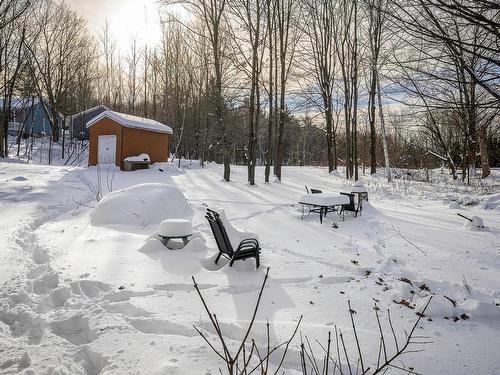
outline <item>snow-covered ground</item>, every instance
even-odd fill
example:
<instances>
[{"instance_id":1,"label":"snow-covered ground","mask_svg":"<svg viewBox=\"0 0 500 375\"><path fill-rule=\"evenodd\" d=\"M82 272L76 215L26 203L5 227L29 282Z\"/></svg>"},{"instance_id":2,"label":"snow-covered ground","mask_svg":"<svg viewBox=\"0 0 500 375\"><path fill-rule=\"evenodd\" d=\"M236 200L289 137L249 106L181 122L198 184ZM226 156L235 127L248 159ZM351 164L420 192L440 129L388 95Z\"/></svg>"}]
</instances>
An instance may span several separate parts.
<instances>
[{"instance_id":1,"label":"snow-covered ground","mask_svg":"<svg viewBox=\"0 0 500 375\"><path fill-rule=\"evenodd\" d=\"M365 358L373 367L379 346L378 329L373 307L377 301L384 322L389 308L399 337L403 337L402 329L410 329L431 293L435 295L417 334L430 337L422 352L407 354L401 359L423 374L500 374L500 317L500 194L498 180L492 177L480 193L444 180L431 185L406 181L386 185L381 178L365 179L371 197L360 217L343 220L331 212L321 225L316 214L303 219L297 201L305 192L304 185L333 193L350 189L350 184L338 176L328 175L323 167L284 167L284 181L265 184L259 167L257 186L247 186L245 167L232 167L233 182L222 182L220 166L211 164L201 170L194 162L178 169L172 165L156 165L148 170L127 172L105 169L39 165L1 162L0 167L0 373L55 374L217 374L221 363L195 331L193 323L215 341L215 336L191 282L194 275L204 296L218 317L223 331L233 345L244 335L267 266L271 273L252 335L260 345L265 346L265 320L271 321L271 339L277 342L290 336L300 315L304 316L300 331L311 339L326 342L327 332L336 326L345 332L349 348L356 357L347 300L351 301ZM222 207L232 225L258 233L262 248L262 267L256 272L253 259L235 263L234 268L212 262L216 245L204 215L206 207ZM158 229L159 221L170 213L193 219L194 239L183 250L168 250L150 235ZM285 374L297 374L299 341L295 339L284 365ZM171 200L171 189L157 184L168 184L181 190L191 206L183 208ZM486 229L473 228L456 213L483 218ZM123 191L136 184L150 184ZM405 300L410 307L395 303ZM93 197L105 196L99 203Z\"/></svg>"}]
</instances>

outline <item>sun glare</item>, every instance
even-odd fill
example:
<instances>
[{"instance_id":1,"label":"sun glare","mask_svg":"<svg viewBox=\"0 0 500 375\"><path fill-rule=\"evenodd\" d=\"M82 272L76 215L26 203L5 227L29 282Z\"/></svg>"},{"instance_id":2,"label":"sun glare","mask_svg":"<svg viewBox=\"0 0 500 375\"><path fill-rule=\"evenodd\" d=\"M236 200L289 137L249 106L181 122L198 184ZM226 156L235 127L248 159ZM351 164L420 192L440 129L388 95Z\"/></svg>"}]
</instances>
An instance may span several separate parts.
<instances>
[{"instance_id":1,"label":"sun glare","mask_svg":"<svg viewBox=\"0 0 500 375\"><path fill-rule=\"evenodd\" d=\"M161 34L159 10L159 6L156 0L129 0L123 2L112 12L106 17L110 25L113 36L116 39L117 45L122 51L130 48L130 43L132 38L136 38L139 45L144 45L151 46L157 44L160 40Z\"/></svg>"},{"instance_id":2,"label":"sun glare","mask_svg":"<svg viewBox=\"0 0 500 375\"><path fill-rule=\"evenodd\" d=\"M161 22L160 13L166 14L169 13L181 19L185 20L189 18L189 13L181 4L161 5L161 1L157 0L68 0L69 5L87 19L89 26L97 35L101 33L106 22L108 22L112 36L120 50L125 53L129 50L132 38L136 38L138 46L152 46L160 42L161 38Z\"/></svg>"}]
</instances>

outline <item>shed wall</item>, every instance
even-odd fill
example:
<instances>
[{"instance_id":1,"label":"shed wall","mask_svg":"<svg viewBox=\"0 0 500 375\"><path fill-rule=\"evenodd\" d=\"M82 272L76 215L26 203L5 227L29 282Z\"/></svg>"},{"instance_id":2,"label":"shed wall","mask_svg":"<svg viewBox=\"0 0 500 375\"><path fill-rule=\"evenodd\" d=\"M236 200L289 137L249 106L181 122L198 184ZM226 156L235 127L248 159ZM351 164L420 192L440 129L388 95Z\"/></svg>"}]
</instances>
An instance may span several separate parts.
<instances>
[{"instance_id":1,"label":"shed wall","mask_svg":"<svg viewBox=\"0 0 500 375\"><path fill-rule=\"evenodd\" d=\"M147 153L149 156L152 163L159 162L164 162L168 161L169 143L169 134L155 132L132 128L123 127L122 161L125 157L136 156L142 153Z\"/></svg>"}]
</instances>

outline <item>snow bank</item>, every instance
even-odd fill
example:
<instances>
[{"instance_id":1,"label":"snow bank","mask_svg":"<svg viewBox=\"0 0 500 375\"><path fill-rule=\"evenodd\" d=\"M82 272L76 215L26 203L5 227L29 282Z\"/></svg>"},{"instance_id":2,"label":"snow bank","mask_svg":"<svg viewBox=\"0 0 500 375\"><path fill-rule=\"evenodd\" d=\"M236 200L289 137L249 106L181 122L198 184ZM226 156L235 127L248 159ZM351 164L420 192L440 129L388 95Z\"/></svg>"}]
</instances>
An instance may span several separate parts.
<instances>
[{"instance_id":1,"label":"snow bank","mask_svg":"<svg viewBox=\"0 0 500 375\"><path fill-rule=\"evenodd\" d=\"M152 227L156 229L160 222L166 219L177 218L191 220L193 216L193 210L186 200L182 192L175 187L166 184L158 183L145 183L109 193L99 202L92 213L90 222L94 226L117 226L137 227L141 228Z\"/></svg>"},{"instance_id":2,"label":"snow bank","mask_svg":"<svg viewBox=\"0 0 500 375\"><path fill-rule=\"evenodd\" d=\"M487 209L495 209L500 210L500 193L496 194L494 194L489 197L486 201L484 205L484 208Z\"/></svg>"},{"instance_id":3,"label":"snow bank","mask_svg":"<svg viewBox=\"0 0 500 375\"><path fill-rule=\"evenodd\" d=\"M482 218L474 215L469 219L471 220L466 220L463 225L464 228L471 231L481 231L489 229L484 225L484 222Z\"/></svg>"}]
</instances>

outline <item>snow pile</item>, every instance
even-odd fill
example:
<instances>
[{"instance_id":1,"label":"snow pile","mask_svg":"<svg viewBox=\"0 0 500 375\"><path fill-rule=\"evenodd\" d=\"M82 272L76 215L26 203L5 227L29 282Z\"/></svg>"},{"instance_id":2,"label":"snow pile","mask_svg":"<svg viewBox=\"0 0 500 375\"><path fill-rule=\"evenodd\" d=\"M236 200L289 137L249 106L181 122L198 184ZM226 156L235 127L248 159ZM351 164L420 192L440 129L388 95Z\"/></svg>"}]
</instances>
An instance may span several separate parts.
<instances>
[{"instance_id":1,"label":"snow pile","mask_svg":"<svg viewBox=\"0 0 500 375\"><path fill-rule=\"evenodd\" d=\"M484 205L484 208L487 209L495 209L500 210L500 193L496 194L494 194L489 197L486 201Z\"/></svg>"},{"instance_id":2,"label":"snow pile","mask_svg":"<svg viewBox=\"0 0 500 375\"><path fill-rule=\"evenodd\" d=\"M464 226L465 228L473 231L482 230L485 228L484 222L482 218L478 216L472 216L471 221L467 220L464 224Z\"/></svg>"},{"instance_id":3,"label":"snow pile","mask_svg":"<svg viewBox=\"0 0 500 375\"><path fill-rule=\"evenodd\" d=\"M97 205L91 215L91 224L94 226L121 226L145 228L149 226L153 226L157 227L161 221L171 218L180 218L191 220L193 215L193 210L186 200L182 192L175 187L166 184L156 183L146 183L132 186L128 188L112 192L106 195Z\"/></svg>"},{"instance_id":4,"label":"snow pile","mask_svg":"<svg viewBox=\"0 0 500 375\"><path fill-rule=\"evenodd\" d=\"M137 156L131 156L124 159L125 162L150 162L150 158L148 154L144 153L141 154Z\"/></svg>"},{"instance_id":5,"label":"snow pile","mask_svg":"<svg viewBox=\"0 0 500 375\"><path fill-rule=\"evenodd\" d=\"M473 216L472 219L472 224L474 227L478 227L480 228L484 227L484 222L482 218L477 216Z\"/></svg>"}]
</instances>

